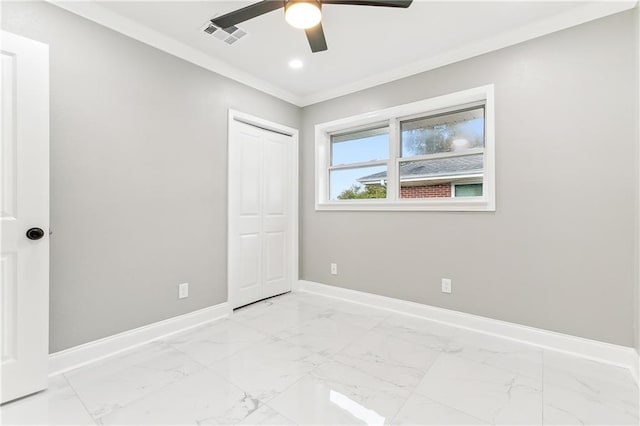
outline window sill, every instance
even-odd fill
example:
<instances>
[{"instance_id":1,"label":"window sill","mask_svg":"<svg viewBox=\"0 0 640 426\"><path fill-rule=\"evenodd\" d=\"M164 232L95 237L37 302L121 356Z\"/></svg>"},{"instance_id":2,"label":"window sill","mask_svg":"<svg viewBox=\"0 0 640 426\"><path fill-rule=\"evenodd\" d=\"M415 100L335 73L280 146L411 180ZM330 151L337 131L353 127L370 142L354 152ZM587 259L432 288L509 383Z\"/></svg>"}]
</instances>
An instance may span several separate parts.
<instances>
[{"instance_id":1,"label":"window sill","mask_svg":"<svg viewBox=\"0 0 640 426\"><path fill-rule=\"evenodd\" d=\"M407 200L389 201L367 200L333 201L317 203L315 207L315 211L481 211L492 212L496 211L495 204L490 202L485 198L477 198L475 199L448 199L423 201L417 200Z\"/></svg>"}]
</instances>

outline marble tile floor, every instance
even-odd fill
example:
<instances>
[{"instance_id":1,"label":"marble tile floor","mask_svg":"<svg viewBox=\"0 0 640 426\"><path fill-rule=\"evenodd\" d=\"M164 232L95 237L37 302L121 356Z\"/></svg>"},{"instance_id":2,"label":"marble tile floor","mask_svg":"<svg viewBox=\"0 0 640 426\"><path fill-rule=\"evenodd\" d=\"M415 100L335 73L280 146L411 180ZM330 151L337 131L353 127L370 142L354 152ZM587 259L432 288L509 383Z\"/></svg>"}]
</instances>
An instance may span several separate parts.
<instances>
[{"instance_id":1,"label":"marble tile floor","mask_svg":"<svg viewBox=\"0 0 640 426\"><path fill-rule=\"evenodd\" d=\"M232 316L159 340L50 379L49 390L0 406L0 424L112 425L144 425L355 424L471 425L482 424L517 425L639 424L638 388L627 370L449 326L324 297L301 293L284 295L237 310Z\"/></svg>"}]
</instances>

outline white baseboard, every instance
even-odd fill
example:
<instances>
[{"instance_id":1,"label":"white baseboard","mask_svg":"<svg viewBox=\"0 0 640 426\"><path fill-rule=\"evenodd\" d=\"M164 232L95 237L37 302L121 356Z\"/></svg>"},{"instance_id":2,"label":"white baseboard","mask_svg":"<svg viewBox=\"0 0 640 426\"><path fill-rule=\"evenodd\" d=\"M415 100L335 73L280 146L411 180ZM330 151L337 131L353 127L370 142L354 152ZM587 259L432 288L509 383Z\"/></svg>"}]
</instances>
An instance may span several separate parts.
<instances>
[{"instance_id":1,"label":"white baseboard","mask_svg":"<svg viewBox=\"0 0 640 426\"><path fill-rule=\"evenodd\" d=\"M54 353L49 355L49 376L56 375L82 366L163 337L209 322L229 316L231 310L230 305L226 302L171 318L134 329Z\"/></svg>"},{"instance_id":2,"label":"white baseboard","mask_svg":"<svg viewBox=\"0 0 640 426\"><path fill-rule=\"evenodd\" d=\"M312 293L348 301L402 314L414 316L471 330L533 345L542 348L566 353L608 364L628 368L638 381L638 354L634 348L611 344L503 321L413 302L303 280L298 283L298 291Z\"/></svg>"},{"instance_id":3,"label":"white baseboard","mask_svg":"<svg viewBox=\"0 0 640 426\"><path fill-rule=\"evenodd\" d=\"M635 380L636 384L640 387L640 354L636 350L636 355L635 360L632 364L630 368L631 372L632 375Z\"/></svg>"}]
</instances>

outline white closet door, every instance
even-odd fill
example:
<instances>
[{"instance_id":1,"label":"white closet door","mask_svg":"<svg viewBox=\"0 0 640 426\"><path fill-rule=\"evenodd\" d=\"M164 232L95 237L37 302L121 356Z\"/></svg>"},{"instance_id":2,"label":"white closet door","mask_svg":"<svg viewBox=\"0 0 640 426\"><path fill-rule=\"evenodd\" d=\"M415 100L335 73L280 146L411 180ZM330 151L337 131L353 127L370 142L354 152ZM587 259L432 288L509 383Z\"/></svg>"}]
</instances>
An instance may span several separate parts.
<instances>
[{"instance_id":1,"label":"white closet door","mask_svg":"<svg viewBox=\"0 0 640 426\"><path fill-rule=\"evenodd\" d=\"M288 251L289 231L291 222L290 205L290 180L288 176L291 169L290 161L291 142L289 137L275 133L266 131L263 146L263 209L262 213L263 221L263 277L262 298L268 297L283 293L291 290L291 280L288 274L290 269L288 263L289 255Z\"/></svg>"},{"instance_id":2,"label":"white closet door","mask_svg":"<svg viewBox=\"0 0 640 426\"><path fill-rule=\"evenodd\" d=\"M49 70L47 45L6 32L1 32L0 126L1 132L0 157L0 248L0 313L1 373L0 402L5 402L46 388L48 364L49 300Z\"/></svg>"},{"instance_id":3,"label":"white closet door","mask_svg":"<svg viewBox=\"0 0 640 426\"><path fill-rule=\"evenodd\" d=\"M294 260L292 245L293 217L292 191L295 187L292 183L293 142L291 137L236 121L230 121L229 162L229 299L233 308L241 306L291 290L291 264Z\"/></svg>"}]
</instances>

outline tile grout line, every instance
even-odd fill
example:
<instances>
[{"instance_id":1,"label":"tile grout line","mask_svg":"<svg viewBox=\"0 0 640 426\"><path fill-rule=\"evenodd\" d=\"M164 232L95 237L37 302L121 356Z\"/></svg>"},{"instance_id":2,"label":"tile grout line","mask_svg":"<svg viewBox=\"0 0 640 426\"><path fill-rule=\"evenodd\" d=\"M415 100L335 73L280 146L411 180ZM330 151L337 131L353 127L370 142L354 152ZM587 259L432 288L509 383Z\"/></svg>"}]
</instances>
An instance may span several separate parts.
<instances>
[{"instance_id":1,"label":"tile grout line","mask_svg":"<svg viewBox=\"0 0 640 426\"><path fill-rule=\"evenodd\" d=\"M62 376L67 384L71 389L76 397L80 402L82 406L86 412L93 421L94 425L98 425L97 420L98 420L89 410L84 401L80 396L75 388L71 382L66 376L64 372L60 374Z\"/></svg>"},{"instance_id":2,"label":"tile grout line","mask_svg":"<svg viewBox=\"0 0 640 426\"><path fill-rule=\"evenodd\" d=\"M498 333L484 331L480 329L453 323L446 320L431 318L423 315L389 307L375 305L361 300L353 300L346 297L334 294L327 294L316 289L300 288L295 292L337 300L348 303L388 312L397 315L414 318L454 328L488 336L507 341L512 341L524 345L538 348L539 349L563 354L576 357L597 363L625 370L629 373L638 388L639 382L634 379L628 366L623 364L606 362L598 358L594 358L582 355L578 352L554 348L547 345L539 344L517 338L508 337ZM572 338L578 336L568 336ZM323 287L328 285L321 284ZM380 296L374 294L372 296ZM359 291L353 290L357 293Z\"/></svg>"},{"instance_id":3,"label":"tile grout line","mask_svg":"<svg viewBox=\"0 0 640 426\"><path fill-rule=\"evenodd\" d=\"M334 354L330 356L326 356L310 350L293 342L286 338L280 338L273 334L264 331L235 319L231 316L227 317L235 323L258 332L265 334L265 338L260 340L260 342L270 339L274 339L285 342L296 347L306 350L310 353L305 359L313 355L319 355L326 359L345 365L332 357L356 342L350 342ZM311 370L303 375L292 383L276 394L265 400L260 402L265 405L287 418L269 405L271 401L291 388L307 376L309 376L326 362L322 362ZM210 366L203 364L192 358L189 354L184 352L167 342L166 343L195 361L206 369L212 371L217 375L242 390L245 394L250 395L244 388L230 378L226 378L210 368ZM215 362L225 360L235 355L240 351L245 350L259 342L254 342L249 345ZM293 307L285 305L279 305L279 307L294 311L299 310ZM317 307L321 313L330 310L334 310L331 308L325 308ZM359 340L371 330L366 330L366 332L355 341ZM373 329L387 318L385 317L376 324ZM256 319L260 314L255 317L251 317L247 319ZM297 324L305 323L307 320Z\"/></svg>"},{"instance_id":4,"label":"tile grout line","mask_svg":"<svg viewBox=\"0 0 640 426\"><path fill-rule=\"evenodd\" d=\"M377 379L374 375L360 369L352 366L338 359L335 359L335 357L354 345L364 338L367 334L374 333L378 333L386 337L396 338L396 336L391 335L377 331L374 331L376 327L386 319L386 317L379 321L376 325L354 341L348 344L340 350L329 357L330 360L344 366L355 370L367 376ZM409 392L409 394L402 404L391 418L389 424L394 420L411 397L415 392L417 385ZM442 352L440 352L429 366L424 372L424 376L440 356ZM383 379L383 382L393 384L387 381Z\"/></svg>"},{"instance_id":5,"label":"tile grout line","mask_svg":"<svg viewBox=\"0 0 640 426\"><path fill-rule=\"evenodd\" d=\"M178 378L178 379L164 384L153 391L135 398L123 405L119 405L100 415L101 416L96 416L89 412L92 418L97 421L110 414L131 404L135 403L172 385L187 379L193 375L206 369L203 365L189 356L163 340L158 339L153 341L155 343L160 342L166 344L168 347L177 351L184 355L199 366L204 367L191 373ZM84 407L84 402L73 386L71 385L71 381L65 376L65 378L76 394L82 402ZM134 349L141 348L152 342L148 342ZM87 366L83 366L76 369L70 371L70 372L82 369ZM133 364L133 366L137 366L137 364ZM176 370L168 370L172 372Z\"/></svg>"},{"instance_id":6,"label":"tile grout line","mask_svg":"<svg viewBox=\"0 0 640 426\"><path fill-rule=\"evenodd\" d=\"M313 375L311 374L327 362L322 362L288 386L286 387L275 395L264 401L264 405L268 405L274 399L284 393L288 390L293 387L306 377ZM330 356L325 356L316 352L309 350L286 339L280 339L294 346L299 347L308 351L311 353L309 356L315 355L320 356L326 359L326 360L335 362L351 367L333 358L336 355L341 352L355 342L351 342L334 354ZM356 340L357 341L362 338L363 338L364 334ZM370 331L368 329L367 333Z\"/></svg>"},{"instance_id":7,"label":"tile grout line","mask_svg":"<svg viewBox=\"0 0 640 426\"><path fill-rule=\"evenodd\" d=\"M194 375L205 371L209 371L222 379L228 382L229 381L214 371L204 367L204 368L197 370L192 373L179 378L177 380L164 384L158 388L148 393L135 398L123 405L119 405L115 408L105 413L98 417L93 417L97 420L99 420L106 416L135 403L136 403L150 396L165 390L168 387L179 383L190 378ZM199 362L198 365L202 365ZM132 426L131 424L126 426Z\"/></svg>"},{"instance_id":8,"label":"tile grout line","mask_svg":"<svg viewBox=\"0 0 640 426\"><path fill-rule=\"evenodd\" d=\"M233 318L233 314L228 318L236 323L250 329L263 333L268 336L280 339L281 340L285 340L278 337L277 334L274 334L268 331L265 331L254 326L250 324L246 324L242 321ZM283 305L276 305L287 310L294 311L298 311L298 309L289 306ZM245 319L252 320L256 319L264 314L260 314L255 317L250 317ZM293 327L292 326L280 331L279 333ZM301 324L309 320L304 321L296 324ZM321 311L320 313L325 312Z\"/></svg>"},{"instance_id":9,"label":"tile grout line","mask_svg":"<svg viewBox=\"0 0 640 426\"><path fill-rule=\"evenodd\" d=\"M240 351L248 349L252 346L269 339L280 341L302 349L310 353L301 360L306 359L314 355L321 355L316 352L307 349L299 345L294 344L286 339L279 338L263 332L266 336L265 338L251 344L237 351L233 354L216 361L217 362L227 359L235 355ZM263 401L259 401L264 405L267 405L271 401L281 394L285 392L296 384L305 377L321 366L324 362L318 365L308 372L304 374L299 378L279 392ZM252 394L246 391L243 387L231 378L227 378L211 368L211 366L205 366L206 369L211 371L217 375L238 388L248 395ZM280 412L269 406L281 415L289 420L286 416L282 415ZM327 356L322 358L330 359Z\"/></svg>"},{"instance_id":10,"label":"tile grout line","mask_svg":"<svg viewBox=\"0 0 640 426\"><path fill-rule=\"evenodd\" d=\"M472 418L482 423L483 424L488 425L492 422L488 422L476 416L466 412L442 402L435 400L420 393L414 390L398 412L395 414L390 423L391 425L395 421L402 410L407 404L409 399L415 395L428 400L434 403L442 406L464 415Z\"/></svg>"},{"instance_id":11,"label":"tile grout line","mask_svg":"<svg viewBox=\"0 0 640 426\"><path fill-rule=\"evenodd\" d=\"M216 363L227 359L234 356L238 353L244 350L250 346L266 340L274 338L272 335L263 332L260 334L264 334L264 337L262 337L258 340L236 350L234 352L214 361ZM193 361L200 365L206 369L210 369L210 365L205 364L195 358L185 351L177 347L173 344L166 341L164 342ZM249 328L253 331L260 331L255 329Z\"/></svg>"},{"instance_id":12,"label":"tile grout line","mask_svg":"<svg viewBox=\"0 0 640 426\"><path fill-rule=\"evenodd\" d=\"M416 391L418 387L422 382L428 373L429 371L441 356L443 352L439 352L438 354L427 368L424 373L418 384L412 390L407 398L402 405L394 415L391 419L389 423L392 424L396 419L402 410L407 404L411 397L417 394L421 396L423 395L417 393Z\"/></svg>"},{"instance_id":13,"label":"tile grout line","mask_svg":"<svg viewBox=\"0 0 640 426\"><path fill-rule=\"evenodd\" d=\"M291 419L283 414L282 413L266 403L263 403L262 407L268 407L286 420L292 424L290 425L296 425L296 422Z\"/></svg>"},{"instance_id":14,"label":"tile grout line","mask_svg":"<svg viewBox=\"0 0 640 426\"><path fill-rule=\"evenodd\" d=\"M416 394L415 389L409 394L409 395L402 405L401 405L397 411L391 418L389 422L389 426L394 424L394 422L412 397Z\"/></svg>"},{"instance_id":15,"label":"tile grout line","mask_svg":"<svg viewBox=\"0 0 640 426\"><path fill-rule=\"evenodd\" d=\"M425 376L431 368L446 351L441 349L435 349L415 342L409 339L403 338L392 333L376 330L380 324L384 322L393 315L393 312L388 312L379 308L362 305L349 301L345 301L349 304L360 306L365 306L376 311L386 313L386 315L371 328L354 341L347 344L335 353L328 357L329 360L340 364L349 368L354 368L354 367L334 358L350 347L356 344L369 333L378 333L388 337L396 338L403 341L421 346L439 353L434 360L425 371ZM393 420L398 415L409 399L414 393L424 397L422 394L416 392L417 386L414 386L409 395L402 405L391 418ZM465 412L459 410L437 401L433 401L437 403L464 414L483 422L486 422ZM447 342L451 342L461 329L457 327L448 326L454 329L453 336L444 338ZM321 364L281 392L282 394L288 389L321 366ZM375 377L368 373L357 368L354 369L367 376ZM500 368L500 370L513 374L515 373ZM433 337L440 338L439 336L426 333ZM271 402L277 395L269 399ZM482 365L482 363L472 360L476 363ZM414 318L422 319L419 316ZM432 400L430 397L426 399Z\"/></svg>"},{"instance_id":16,"label":"tile grout line","mask_svg":"<svg viewBox=\"0 0 640 426\"><path fill-rule=\"evenodd\" d=\"M435 334L425 333L436 338L443 338L450 342L455 342L454 337L462 331L466 330L472 333L486 335L483 333L453 325L448 324L401 312L389 311L391 313L381 321L373 328L368 331L374 330L381 324L395 314L402 317L407 317L456 329L454 333L451 337L442 337ZM531 378L535 377L519 372L514 371L500 366L488 364L470 358L462 357L465 359L474 363L497 369L518 376L523 376ZM421 344L401 336L382 331L378 331L379 333L402 340L406 342L417 344L443 353L447 351L440 349L436 349ZM365 306L372 309L380 311L387 312L387 310L379 307L371 306L348 300L338 299L344 302L361 306ZM537 347L537 346L522 342L516 342L532 350L539 350L543 356L546 349ZM490 336L501 341L509 342L511 340L496 336ZM482 347L474 345L467 345L477 349L482 349ZM318 295L327 299L332 297L318 294ZM314 292L310 294L316 295Z\"/></svg>"},{"instance_id":17,"label":"tile grout line","mask_svg":"<svg viewBox=\"0 0 640 426\"><path fill-rule=\"evenodd\" d=\"M379 327L391 318L390 314L375 323L373 327L367 329L360 327L365 331L330 355L326 356L295 343L286 338L282 338L228 317L234 324L260 333L263 337L256 341L252 342L215 362L223 361L236 356L239 352L253 348L257 345L268 340L278 340L303 349L310 353L301 360L305 360L314 355L320 357L321 362L296 380L259 404L257 408L267 406L285 419L291 420L270 405L274 400L291 389L308 376L315 377L313 373L329 362L334 362L350 368L354 368L367 376L376 378L375 375L350 365L335 358L360 342L369 334L379 334L423 347L438 353L427 368L416 386L408 386L404 388L413 388L407 397L393 415L389 417L389 424L398 419L399 415L412 397L419 396L442 406L483 422L486 422L473 415L427 396L417 391L422 382L438 361L443 360L445 356L458 357L456 353L450 353L445 349L436 349L429 345L425 345L408 338L398 336L392 332L401 330L382 331ZM186 352L163 339L157 339L161 342L193 362L201 368L174 381L165 384L149 393L115 408L96 418L88 409L86 405L65 373L62 376L82 405L84 409L93 421L99 425L103 417L163 390L167 387L177 383L203 371L211 371L214 375L231 384L247 395L251 395L232 380L225 377L207 365L197 360ZM545 379L548 361L546 356L547 350L541 349L542 358L540 379L541 413L542 425L545 421ZM458 344L462 347L469 347L483 350L482 345L465 345L464 339L456 341L462 329L455 326L448 326L455 330L451 337L445 337L425 332L424 335L433 337L445 341L448 345L453 343ZM523 374L517 370L513 370L483 362L472 358L460 356L464 361L498 370L516 377L520 376L534 378L528 374ZM277 309L285 308L289 310L297 310L289 306L278 304ZM355 316L366 317L366 314L354 314L339 310L335 312L341 312ZM418 328L413 328L406 326L408 330L422 331ZM298 325L303 324L310 320L294 323ZM522 344L528 347L536 348L534 345ZM379 308L367 307L379 312ZM497 338L501 341L509 339ZM419 317L420 320L429 321ZM338 328L340 323L336 321ZM354 302L345 301L351 304Z\"/></svg>"},{"instance_id":18,"label":"tile grout line","mask_svg":"<svg viewBox=\"0 0 640 426\"><path fill-rule=\"evenodd\" d=\"M304 374L299 378L289 385L284 388L280 391L274 395L270 397L263 402L263 405L269 405L269 407L273 409L279 413L279 411L270 406L269 403L279 396L283 394L291 388L293 387L306 377L311 375L311 373L320 367L320 366L325 363L321 363L308 372ZM311 355L319 355L316 353L311 351ZM283 417L288 418L284 414Z\"/></svg>"}]
</instances>

